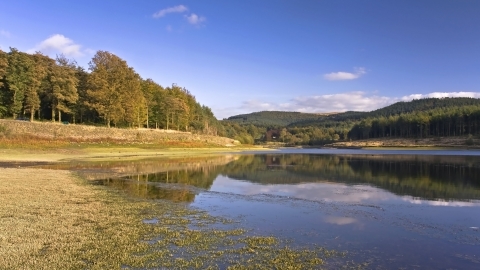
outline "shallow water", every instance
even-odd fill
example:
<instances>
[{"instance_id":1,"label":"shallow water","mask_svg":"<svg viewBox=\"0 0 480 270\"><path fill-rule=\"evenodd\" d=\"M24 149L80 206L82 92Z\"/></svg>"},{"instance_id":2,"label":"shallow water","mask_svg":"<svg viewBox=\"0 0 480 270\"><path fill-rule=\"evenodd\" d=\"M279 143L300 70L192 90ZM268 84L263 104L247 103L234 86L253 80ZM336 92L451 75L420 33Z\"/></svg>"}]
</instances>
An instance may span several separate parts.
<instances>
[{"instance_id":1,"label":"shallow water","mask_svg":"<svg viewBox=\"0 0 480 270\"><path fill-rule=\"evenodd\" d=\"M317 245L348 252L345 260L357 262L369 262L368 268L379 269L480 269L480 152L471 150L384 150L286 149L277 152L240 154L200 159L185 159L181 161L150 160L133 162L96 165L104 170L115 172L117 176L97 181L97 183L125 190L131 195L151 199L163 199L187 203L192 207L208 211L213 215L226 217L239 221L241 226L250 229L253 235L272 235L292 240L292 245L305 247ZM100 179L103 174L95 175L96 171L82 165L79 170L94 179Z\"/></svg>"}]
</instances>

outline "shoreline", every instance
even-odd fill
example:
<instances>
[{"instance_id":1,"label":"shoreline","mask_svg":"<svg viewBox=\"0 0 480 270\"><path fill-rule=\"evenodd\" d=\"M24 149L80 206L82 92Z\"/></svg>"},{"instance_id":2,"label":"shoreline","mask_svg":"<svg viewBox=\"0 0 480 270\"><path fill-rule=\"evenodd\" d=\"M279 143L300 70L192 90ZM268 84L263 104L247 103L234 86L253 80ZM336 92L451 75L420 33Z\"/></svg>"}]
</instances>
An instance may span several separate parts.
<instances>
[{"instance_id":1,"label":"shoreline","mask_svg":"<svg viewBox=\"0 0 480 270\"><path fill-rule=\"evenodd\" d=\"M352 141L338 142L325 145L331 147L346 148L344 147L363 148L365 147L374 148L378 147L383 148L443 148L466 149L480 149L480 139L467 136L459 136L455 137L440 137L418 138L394 138L372 139Z\"/></svg>"},{"instance_id":2,"label":"shoreline","mask_svg":"<svg viewBox=\"0 0 480 270\"><path fill-rule=\"evenodd\" d=\"M317 268L333 257L343 257L343 253L327 249L289 248L290 242L277 237L256 235L239 226L237 222L216 216L211 216L208 212L189 208L187 204L163 200L151 200L134 198L122 191L95 184L69 170L60 170L33 168L10 168L0 167L0 204L0 269L120 269L127 266L133 268L215 269L222 265L229 265L234 268L249 264L262 265L268 268L283 269L291 265L311 269ZM278 254L283 254L285 259L277 260Z\"/></svg>"},{"instance_id":3,"label":"shoreline","mask_svg":"<svg viewBox=\"0 0 480 270\"><path fill-rule=\"evenodd\" d=\"M75 147L57 147L46 149L24 148L8 148L0 149L0 162L58 162L100 160L108 160L120 158L124 160L128 159L133 160L148 158L168 158L204 156L222 154L228 154L259 150L264 151L274 151L274 149L270 149L258 147L213 148L156 148L148 149L136 147L114 146L100 146L90 147L86 146L81 148Z\"/></svg>"}]
</instances>

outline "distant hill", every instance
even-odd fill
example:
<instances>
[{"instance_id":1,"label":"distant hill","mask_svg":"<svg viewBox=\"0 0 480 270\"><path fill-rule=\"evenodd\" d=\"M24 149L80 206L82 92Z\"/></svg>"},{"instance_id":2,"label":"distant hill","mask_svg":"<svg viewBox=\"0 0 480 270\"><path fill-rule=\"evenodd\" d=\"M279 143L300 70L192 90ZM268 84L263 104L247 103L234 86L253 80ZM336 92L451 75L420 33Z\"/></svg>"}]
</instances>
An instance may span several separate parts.
<instances>
[{"instance_id":1,"label":"distant hill","mask_svg":"<svg viewBox=\"0 0 480 270\"><path fill-rule=\"evenodd\" d=\"M357 120L369 117L379 117L383 116L386 117L406 113L427 111L433 109L440 108L455 107L473 105L480 105L480 99L470 98L466 98L462 97L460 98L428 98L403 102L398 102L388 106L369 112L347 112L338 114L328 118L333 119L338 121L353 120Z\"/></svg>"},{"instance_id":2,"label":"distant hill","mask_svg":"<svg viewBox=\"0 0 480 270\"><path fill-rule=\"evenodd\" d=\"M247 114L243 114L230 117L226 120L234 122L241 124L251 124L259 126L287 126L291 124L299 122L315 121L335 113L326 113L322 114L318 113L304 113L298 112L276 111L261 111Z\"/></svg>"},{"instance_id":3,"label":"distant hill","mask_svg":"<svg viewBox=\"0 0 480 270\"><path fill-rule=\"evenodd\" d=\"M340 113L323 114L274 111L266 111L233 116L221 122L223 127L222 135L247 143L260 143L271 142L289 145L322 145L339 141L391 138L434 138L457 136L468 136L465 145L475 145L476 136L480 137L480 99L472 98L427 98L405 102L400 102L369 112L361 112L351 111Z\"/></svg>"},{"instance_id":4,"label":"distant hill","mask_svg":"<svg viewBox=\"0 0 480 270\"><path fill-rule=\"evenodd\" d=\"M247 114L238 115L230 117L226 120L244 124L252 124L258 126L314 126L326 123L337 122L356 121L367 118L385 117L407 113L416 112L422 112L437 108L443 108L476 105L480 105L480 99L470 98L462 98L428 98L403 102L398 102L388 106L373 111L367 112L349 111L341 113L328 113L322 114L294 112L276 111L264 111Z\"/></svg>"}]
</instances>

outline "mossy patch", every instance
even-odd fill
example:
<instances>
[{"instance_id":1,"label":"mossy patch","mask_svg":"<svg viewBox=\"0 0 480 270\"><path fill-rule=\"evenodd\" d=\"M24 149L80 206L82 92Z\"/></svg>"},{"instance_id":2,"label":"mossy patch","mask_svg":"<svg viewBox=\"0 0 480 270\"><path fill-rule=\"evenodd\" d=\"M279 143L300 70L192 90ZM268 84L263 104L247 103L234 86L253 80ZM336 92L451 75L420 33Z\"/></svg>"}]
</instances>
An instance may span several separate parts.
<instances>
[{"instance_id":1,"label":"mossy patch","mask_svg":"<svg viewBox=\"0 0 480 270\"><path fill-rule=\"evenodd\" d=\"M236 223L220 217L214 217L205 212L190 208L184 204L160 200L156 201L148 201L126 197L122 192L109 189L103 186L95 186L67 171L3 168L0 172L0 204L0 269L118 269L122 268L215 269L318 269L331 257L340 257L345 254L320 248L302 247L294 248L281 239L270 236L251 236L247 230L238 227Z\"/></svg>"}]
</instances>

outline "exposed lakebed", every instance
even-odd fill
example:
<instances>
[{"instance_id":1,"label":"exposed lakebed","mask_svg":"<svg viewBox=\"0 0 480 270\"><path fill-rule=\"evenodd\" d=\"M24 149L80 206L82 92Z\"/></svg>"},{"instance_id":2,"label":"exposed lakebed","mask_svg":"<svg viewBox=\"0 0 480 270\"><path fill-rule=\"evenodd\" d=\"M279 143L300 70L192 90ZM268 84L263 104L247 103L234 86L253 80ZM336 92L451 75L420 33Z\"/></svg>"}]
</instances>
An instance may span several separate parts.
<instances>
[{"instance_id":1,"label":"exposed lakebed","mask_svg":"<svg viewBox=\"0 0 480 270\"><path fill-rule=\"evenodd\" d=\"M273 236L290 240L290 246L312 247L321 246L331 250L346 251L347 255L337 260L353 261L357 263L368 263L367 268L392 269L477 269L480 265L480 151L404 150L350 150L310 149L306 150L283 150L267 153L253 153L194 158L88 162L53 165L58 168L72 169L98 184L124 190L132 196L156 200L167 200L185 204L192 208L206 211L212 215L234 220L239 227L247 229L250 235Z\"/></svg>"}]
</instances>

